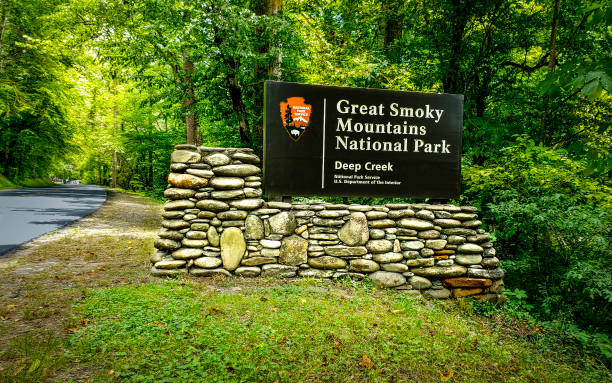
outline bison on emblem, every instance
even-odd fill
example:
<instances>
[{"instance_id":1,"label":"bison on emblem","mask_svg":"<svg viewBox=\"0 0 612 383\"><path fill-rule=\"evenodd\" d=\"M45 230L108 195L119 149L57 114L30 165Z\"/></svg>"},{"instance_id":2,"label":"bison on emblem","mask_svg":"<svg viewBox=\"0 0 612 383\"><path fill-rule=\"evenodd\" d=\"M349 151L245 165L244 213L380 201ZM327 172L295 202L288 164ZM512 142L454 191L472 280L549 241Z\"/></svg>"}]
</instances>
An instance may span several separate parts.
<instances>
[{"instance_id":1,"label":"bison on emblem","mask_svg":"<svg viewBox=\"0 0 612 383\"><path fill-rule=\"evenodd\" d=\"M311 105L305 103L305 99L302 97L291 97L286 99L286 101L280 103L280 112L283 125L289 136L293 141L297 142L301 137L308 126L310 121L310 117L312 109Z\"/></svg>"}]
</instances>

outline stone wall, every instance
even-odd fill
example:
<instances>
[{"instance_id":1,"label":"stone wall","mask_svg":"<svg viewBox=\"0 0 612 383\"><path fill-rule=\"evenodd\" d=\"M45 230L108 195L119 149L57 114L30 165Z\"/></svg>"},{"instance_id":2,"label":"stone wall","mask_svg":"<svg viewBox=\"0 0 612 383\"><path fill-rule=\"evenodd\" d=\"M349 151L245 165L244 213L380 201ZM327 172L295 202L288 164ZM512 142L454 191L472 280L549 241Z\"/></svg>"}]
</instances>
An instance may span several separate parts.
<instances>
[{"instance_id":1,"label":"stone wall","mask_svg":"<svg viewBox=\"0 0 612 383\"><path fill-rule=\"evenodd\" d=\"M403 290L433 298L473 296L493 301L501 299L503 290L503 274L490 239L481 227L476 208L467 206L416 204L354 205L318 203L314 204L295 204L262 200L260 159L248 149L198 147L178 144L172 154L171 173L168 177L168 187L164 194L168 200L164 206L162 228L154 245L157 249L151 258L153 276L170 276L189 273L194 276L236 275L245 277L270 276L282 277L349 278L360 280L368 276L376 286Z\"/></svg>"}]
</instances>

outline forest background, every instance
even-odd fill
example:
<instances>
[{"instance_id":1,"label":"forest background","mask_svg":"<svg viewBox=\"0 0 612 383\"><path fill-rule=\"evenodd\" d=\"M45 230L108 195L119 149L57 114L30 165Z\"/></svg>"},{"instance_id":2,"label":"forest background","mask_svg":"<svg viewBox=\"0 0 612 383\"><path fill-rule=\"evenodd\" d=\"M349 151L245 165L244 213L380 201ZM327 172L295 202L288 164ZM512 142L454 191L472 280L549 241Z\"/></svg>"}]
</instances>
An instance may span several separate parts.
<instances>
[{"instance_id":1,"label":"forest background","mask_svg":"<svg viewBox=\"0 0 612 383\"><path fill-rule=\"evenodd\" d=\"M612 325L612 253L609 247L612 200L610 179L612 54L612 1L557 0L433 0L429 1L335 0L204 0L0 0L0 174L18 183L25 179L56 176L138 191L160 198L167 182L170 154L174 145L187 142L209 146L250 147L261 154L263 82L267 79L334 85L465 94L462 169L463 193L459 203L478 205L502 261L510 307L514 314L566 333L588 351L612 361L611 331ZM360 203L383 202L378 199L348 199Z\"/></svg>"}]
</instances>

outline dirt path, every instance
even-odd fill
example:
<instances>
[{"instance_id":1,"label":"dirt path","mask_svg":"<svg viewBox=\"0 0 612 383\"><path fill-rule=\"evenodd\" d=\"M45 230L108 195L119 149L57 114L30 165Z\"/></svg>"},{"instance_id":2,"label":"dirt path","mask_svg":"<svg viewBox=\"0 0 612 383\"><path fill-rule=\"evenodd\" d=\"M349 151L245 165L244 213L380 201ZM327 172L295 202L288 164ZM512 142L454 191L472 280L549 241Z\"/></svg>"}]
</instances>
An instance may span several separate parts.
<instances>
[{"instance_id":1,"label":"dirt path","mask_svg":"<svg viewBox=\"0 0 612 383\"><path fill-rule=\"evenodd\" d=\"M31 367L29 354L45 352L46 347L50 358L54 352L51 348L62 347L62 341L78 323L79 319L70 317L72 305L86 294L86 288L102 287L124 284L137 284L154 280L149 274L149 257L153 249L153 241L160 226L160 205L141 197L109 190L107 203L95 213L67 227L45 235L0 258L0 376ZM54 381L71 377L43 376ZM86 380L87 372L76 374ZM71 363L57 360L57 363Z\"/></svg>"}]
</instances>

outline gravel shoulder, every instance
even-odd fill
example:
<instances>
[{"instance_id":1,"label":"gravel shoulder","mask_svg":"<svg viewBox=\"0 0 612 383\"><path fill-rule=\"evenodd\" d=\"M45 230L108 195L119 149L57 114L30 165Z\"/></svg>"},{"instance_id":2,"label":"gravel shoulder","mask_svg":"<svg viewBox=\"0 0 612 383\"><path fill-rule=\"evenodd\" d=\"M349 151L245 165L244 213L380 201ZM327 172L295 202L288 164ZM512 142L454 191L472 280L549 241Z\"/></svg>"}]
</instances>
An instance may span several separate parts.
<instances>
[{"instance_id":1,"label":"gravel shoulder","mask_svg":"<svg viewBox=\"0 0 612 383\"><path fill-rule=\"evenodd\" d=\"M98 288L116 285L151 282L149 258L153 250L153 241L160 226L160 205L148 199L135 195L109 190L107 202L95 213L75 223L44 235L14 250L0 258L0 344L0 377L30 366L19 366L28 354L55 345L61 347L62 341L75 325L76 318L70 317L73 304L84 297L88 288ZM47 379L64 381L74 377L45 376ZM75 374L81 377L86 376L87 372Z\"/></svg>"}]
</instances>

